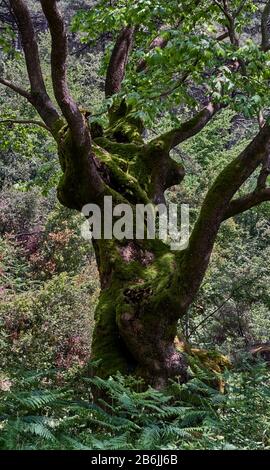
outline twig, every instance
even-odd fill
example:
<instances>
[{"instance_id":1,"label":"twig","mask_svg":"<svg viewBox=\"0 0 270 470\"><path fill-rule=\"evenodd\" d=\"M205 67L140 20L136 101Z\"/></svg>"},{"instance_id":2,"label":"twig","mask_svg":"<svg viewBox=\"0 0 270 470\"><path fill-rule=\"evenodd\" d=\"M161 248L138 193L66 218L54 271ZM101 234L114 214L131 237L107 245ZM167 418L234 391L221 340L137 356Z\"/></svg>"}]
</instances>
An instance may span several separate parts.
<instances>
[{"instance_id":1,"label":"twig","mask_svg":"<svg viewBox=\"0 0 270 470\"><path fill-rule=\"evenodd\" d=\"M3 78L0 78L0 83L16 92L17 93L29 100L31 103L31 94L27 91L13 83Z\"/></svg>"},{"instance_id":2,"label":"twig","mask_svg":"<svg viewBox=\"0 0 270 470\"><path fill-rule=\"evenodd\" d=\"M6 119L4 120L0 120L0 124L13 124L32 125L36 125L41 127L50 132L50 129L42 121L34 120L28 120L10 119Z\"/></svg>"},{"instance_id":3,"label":"twig","mask_svg":"<svg viewBox=\"0 0 270 470\"><path fill-rule=\"evenodd\" d=\"M216 314L228 301L232 298L234 294L240 290L240 288L241 288L247 284L247 282L244 283L237 287L239 288L237 288L232 290L228 298L227 298L215 309L208 315L199 322L189 334L187 338L189 338L196 332L199 327L203 324L210 318ZM253 282L257 280L259 276L259 275L252 279Z\"/></svg>"}]
</instances>

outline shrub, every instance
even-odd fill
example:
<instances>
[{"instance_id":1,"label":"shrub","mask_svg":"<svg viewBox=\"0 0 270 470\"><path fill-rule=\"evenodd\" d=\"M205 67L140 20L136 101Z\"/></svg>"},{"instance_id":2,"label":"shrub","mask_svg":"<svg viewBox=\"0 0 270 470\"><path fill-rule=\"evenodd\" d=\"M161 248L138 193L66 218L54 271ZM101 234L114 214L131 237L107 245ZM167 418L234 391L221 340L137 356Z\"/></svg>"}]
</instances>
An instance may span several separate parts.
<instances>
[{"instance_id":1,"label":"shrub","mask_svg":"<svg viewBox=\"0 0 270 470\"><path fill-rule=\"evenodd\" d=\"M72 278L66 272L54 277L39 289L7 297L0 304L0 315L2 326L2 333L5 337L4 345L0 343L0 360L4 368L17 367L44 369L53 367L70 368L75 364L80 365L84 363L89 355L93 322L93 316L98 290L97 277L95 271L95 266L91 265L83 273Z\"/></svg>"}]
</instances>

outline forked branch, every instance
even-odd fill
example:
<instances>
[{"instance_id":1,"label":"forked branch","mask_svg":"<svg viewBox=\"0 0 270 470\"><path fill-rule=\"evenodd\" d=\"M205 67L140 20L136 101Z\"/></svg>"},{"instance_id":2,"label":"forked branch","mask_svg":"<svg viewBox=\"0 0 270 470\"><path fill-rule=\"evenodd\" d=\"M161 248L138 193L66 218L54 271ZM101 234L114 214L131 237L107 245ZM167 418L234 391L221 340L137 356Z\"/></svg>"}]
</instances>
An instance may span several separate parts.
<instances>
[{"instance_id":1,"label":"forked branch","mask_svg":"<svg viewBox=\"0 0 270 470\"><path fill-rule=\"evenodd\" d=\"M251 208L258 205L263 202L270 200L270 188L267 188L267 179L270 174L270 154L266 153L264 160L262 161L262 165L261 170L257 179L257 185L254 191L241 197L232 200L229 205L224 215L224 220L246 211Z\"/></svg>"},{"instance_id":2,"label":"forked branch","mask_svg":"<svg viewBox=\"0 0 270 470\"><path fill-rule=\"evenodd\" d=\"M219 175L209 190L204 200L199 216L191 234L188 247L180 257L181 267L181 271L179 275L179 281L183 286L183 311L185 311L192 301L199 287L208 265L214 243L222 221L238 213L248 209L264 201L269 200L270 190L266 189L253 193L241 198L232 201L233 197L243 184L260 165L264 162L266 157L269 153L270 143L270 127L266 124L253 140L240 155L229 164L225 168Z\"/></svg>"},{"instance_id":3,"label":"forked branch","mask_svg":"<svg viewBox=\"0 0 270 470\"><path fill-rule=\"evenodd\" d=\"M235 216L248 210L262 203L263 202L270 201L270 188L266 188L259 191L255 191L244 196L236 199L232 200L229 206L224 215L223 220L225 220L231 217Z\"/></svg>"},{"instance_id":4,"label":"forked branch","mask_svg":"<svg viewBox=\"0 0 270 470\"><path fill-rule=\"evenodd\" d=\"M241 12L245 5L246 1L244 0L239 6L237 10L233 12L229 10L229 8L227 0L223 0L221 3L217 0L214 0L214 2L219 8L224 15L226 20L226 26L230 40L232 44L238 47L239 45L239 38L236 31L236 23L235 21L238 16Z\"/></svg>"}]
</instances>

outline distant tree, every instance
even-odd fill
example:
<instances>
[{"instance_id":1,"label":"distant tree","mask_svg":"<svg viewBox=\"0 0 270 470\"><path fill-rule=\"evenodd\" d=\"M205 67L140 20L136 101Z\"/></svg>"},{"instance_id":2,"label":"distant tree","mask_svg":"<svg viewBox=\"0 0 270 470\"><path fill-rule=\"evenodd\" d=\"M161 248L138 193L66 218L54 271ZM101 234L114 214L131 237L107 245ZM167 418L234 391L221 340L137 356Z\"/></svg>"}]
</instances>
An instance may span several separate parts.
<instances>
[{"instance_id":1,"label":"distant tree","mask_svg":"<svg viewBox=\"0 0 270 470\"><path fill-rule=\"evenodd\" d=\"M106 30L116 39L107 64L105 87L107 110L107 124L103 126L87 120L88 114L72 98L67 83L67 32L56 0L40 0L51 35L51 77L57 106L48 94L42 72L37 41L27 2L22 0L9 0L9 4L17 24L25 57L30 86L29 91L1 76L0 82L25 98L36 110L42 121L27 121L44 126L56 141L63 175L58 186L58 199L65 206L79 211L88 203L98 204L103 211L104 196L112 196L113 203L163 203L165 190L181 182L186 170L171 157L173 149L202 130L216 114L227 106L250 117L257 115L260 127L257 134L244 150L224 167L201 202L201 210L192 231L188 247L182 251L173 251L161 240L93 240L100 275L101 293L97 309L92 349L93 358L100 361L97 372L105 377L117 371L137 373L154 386L161 387L171 378L178 376L184 382L187 376L187 364L175 341L179 319L185 316L202 283L219 229L223 221L270 199L270 188L266 186L270 170L270 129L267 113L270 104L269 83L270 39L269 28L270 2L230 0L203 1L197 0L137 0L100 1L94 8L79 13L73 26L87 33L86 39L96 40ZM155 118L166 112L171 115L172 129L147 141L143 138L146 126L150 128ZM251 193L237 194L252 174L256 176L257 183ZM175 108L180 106L181 114L189 116L185 122L176 122Z\"/></svg>"}]
</instances>

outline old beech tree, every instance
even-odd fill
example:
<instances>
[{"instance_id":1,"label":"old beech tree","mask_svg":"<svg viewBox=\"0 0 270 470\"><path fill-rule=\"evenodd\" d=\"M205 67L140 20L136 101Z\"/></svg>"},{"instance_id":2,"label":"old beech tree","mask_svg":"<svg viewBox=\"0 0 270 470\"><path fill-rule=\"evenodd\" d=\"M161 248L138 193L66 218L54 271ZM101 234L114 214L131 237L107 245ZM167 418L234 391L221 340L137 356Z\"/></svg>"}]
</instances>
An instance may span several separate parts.
<instances>
[{"instance_id":1,"label":"old beech tree","mask_svg":"<svg viewBox=\"0 0 270 470\"><path fill-rule=\"evenodd\" d=\"M58 188L58 200L66 207L80 211L85 204L94 203L103 208L103 196L112 196L113 204L161 203L166 189L181 183L185 175L185 168L170 157L172 150L183 142L201 131L224 107L233 106L237 97L244 96L254 102L251 89L245 89L245 84L255 83L260 72L267 87L267 62L270 45L269 24L270 2L208 1L107 2L102 1L98 11L111 16L114 7L116 18L121 9L139 5L146 19L145 25L137 9L133 16L126 11L126 22L118 18L118 30L108 63L105 84L105 97L109 99L107 127L90 124L86 114L70 94L67 81L67 67L68 45L65 23L56 0L41 0L40 4L51 35L51 75L54 97L48 95L41 67L37 36L26 0L9 0L10 9L15 18L25 58L29 82L28 90L2 76L0 83L21 95L35 108L41 119L39 123L45 127L56 141L62 173ZM192 230L188 247L183 251L171 251L169 246L159 240L94 240L93 244L100 276L101 291L96 313L92 352L93 359L100 360L97 373L107 376L118 371L137 374L156 387L164 385L168 378L177 377L184 381L187 375L187 362L175 341L179 319L186 314L202 283L219 229L223 221L270 199L270 188L266 187L269 171L270 129L263 102L256 110L259 118L258 133L240 155L222 169L201 204L200 214ZM142 31L149 35L148 47L132 69L138 83L150 73L152 52L162 58L174 44L174 36L188 34L191 42L203 28L208 14L212 15L215 28L208 29L208 39L212 41L205 54L191 56L191 68L179 63L180 74L174 88L191 87L194 71L201 77L200 92L197 109L189 109L189 118L164 134L146 140L143 120L122 95L121 91L133 52L142 38ZM246 16L256 19L258 41L246 52L239 32ZM226 88L227 78L219 89L220 94L203 86L211 77L224 78L224 74L231 77L231 86ZM252 192L239 196L238 191L254 172L259 177ZM261 72L254 71L254 59L251 52L256 49L256 61L261 60ZM211 55L216 46L221 52L215 62ZM158 97L159 105L169 91ZM166 60L155 66L162 69ZM174 8L173 16L165 8ZM253 13L253 6L258 6L257 14ZM177 57L177 42L173 54Z\"/></svg>"}]
</instances>

